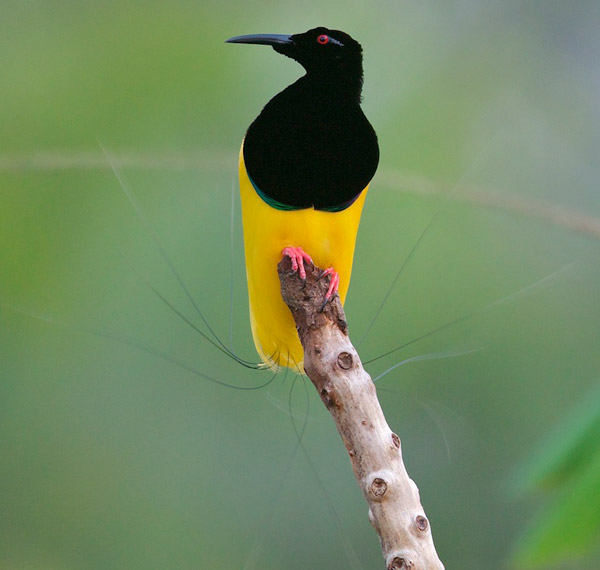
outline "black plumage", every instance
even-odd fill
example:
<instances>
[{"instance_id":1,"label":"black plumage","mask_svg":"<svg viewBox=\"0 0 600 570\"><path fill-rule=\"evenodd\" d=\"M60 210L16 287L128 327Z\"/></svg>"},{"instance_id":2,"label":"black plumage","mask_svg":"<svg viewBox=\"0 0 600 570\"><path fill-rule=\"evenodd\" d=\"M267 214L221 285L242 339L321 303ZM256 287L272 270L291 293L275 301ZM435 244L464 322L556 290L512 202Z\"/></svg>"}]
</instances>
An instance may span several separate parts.
<instances>
[{"instance_id":1,"label":"black plumage","mask_svg":"<svg viewBox=\"0 0 600 570\"><path fill-rule=\"evenodd\" d=\"M306 74L270 100L248 130L244 142L244 159L249 176L260 195L272 206L284 209L299 209L313 207L318 210L339 211L349 206L367 185L375 173L380 158L376 134L360 107L363 76L362 65L362 50L360 44L343 32L320 27L288 37L287 41L269 42L276 51L298 61L306 69Z\"/></svg>"}]
</instances>

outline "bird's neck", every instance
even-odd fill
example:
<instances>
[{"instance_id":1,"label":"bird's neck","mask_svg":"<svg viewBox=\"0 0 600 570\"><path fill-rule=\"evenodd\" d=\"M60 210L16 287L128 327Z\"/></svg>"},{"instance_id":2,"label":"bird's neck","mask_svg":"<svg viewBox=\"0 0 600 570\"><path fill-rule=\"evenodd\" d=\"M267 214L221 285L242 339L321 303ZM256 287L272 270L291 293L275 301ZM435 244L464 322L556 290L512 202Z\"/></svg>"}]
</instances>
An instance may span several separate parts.
<instances>
[{"instance_id":1,"label":"bird's neck","mask_svg":"<svg viewBox=\"0 0 600 570\"><path fill-rule=\"evenodd\" d=\"M298 96L306 99L320 102L326 105L354 104L359 105L361 101L362 83L363 85L362 73L355 73L351 74L332 71L320 73L314 72L306 74L291 86L297 91Z\"/></svg>"}]
</instances>

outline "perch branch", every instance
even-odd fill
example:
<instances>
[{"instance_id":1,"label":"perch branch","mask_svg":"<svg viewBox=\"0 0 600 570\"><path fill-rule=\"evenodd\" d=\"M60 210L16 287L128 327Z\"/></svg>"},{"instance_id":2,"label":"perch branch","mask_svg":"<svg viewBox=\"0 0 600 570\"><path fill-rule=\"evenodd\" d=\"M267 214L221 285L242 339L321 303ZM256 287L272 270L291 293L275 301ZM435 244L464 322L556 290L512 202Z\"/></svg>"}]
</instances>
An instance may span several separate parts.
<instances>
[{"instance_id":1,"label":"perch branch","mask_svg":"<svg viewBox=\"0 0 600 570\"><path fill-rule=\"evenodd\" d=\"M323 270L315 267L308 267L306 285L291 270L291 261L285 256L278 266L282 296L292 313L304 351L304 368L334 420L348 452L357 481L369 505L369 519L379 536L382 550L388 570L444 570L436 552L429 523L421 504L417 486L409 477L403 463L400 438L389 429L378 400L374 384L362 365L357 353L349 340L344 312L337 296L320 312L327 285L325 279L318 279Z\"/></svg>"}]
</instances>

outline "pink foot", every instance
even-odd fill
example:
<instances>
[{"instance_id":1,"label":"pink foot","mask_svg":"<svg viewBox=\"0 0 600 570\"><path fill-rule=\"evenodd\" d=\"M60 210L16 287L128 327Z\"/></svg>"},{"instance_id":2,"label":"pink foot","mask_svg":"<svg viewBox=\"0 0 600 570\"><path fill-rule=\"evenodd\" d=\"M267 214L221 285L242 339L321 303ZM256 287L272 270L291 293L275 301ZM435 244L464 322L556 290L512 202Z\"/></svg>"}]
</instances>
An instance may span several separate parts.
<instances>
[{"instance_id":1,"label":"pink foot","mask_svg":"<svg viewBox=\"0 0 600 570\"><path fill-rule=\"evenodd\" d=\"M282 251L282 255L290 258L292 265L292 272L298 271L300 277L304 282L306 279L306 273L304 265L304 261L313 264L312 258L300 247L285 247Z\"/></svg>"},{"instance_id":2,"label":"pink foot","mask_svg":"<svg viewBox=\"0 0 600 570\"><path fill-rule=\"evenodd\" d=\"M332 295L337 294L340 280L338 272L332 267L328 267L330 268L325 269L320 277L321 278L330 275L330 282L329 287L324 300L321 310L322 311L329 300L331 299Z\"/></svg>"}]
</instances>

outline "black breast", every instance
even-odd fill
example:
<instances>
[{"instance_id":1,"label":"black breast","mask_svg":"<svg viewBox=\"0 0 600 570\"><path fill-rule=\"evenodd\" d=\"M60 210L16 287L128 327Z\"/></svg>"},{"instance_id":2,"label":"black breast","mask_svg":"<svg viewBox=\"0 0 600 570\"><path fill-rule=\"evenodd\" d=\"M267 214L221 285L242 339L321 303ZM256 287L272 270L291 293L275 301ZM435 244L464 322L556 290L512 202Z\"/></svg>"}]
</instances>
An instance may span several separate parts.
<instances>
[{"instance_id":1,"label":"black breast","mask_svg":"<svg viewBox=\"0 0 600 570\"><path fill-rule=\"evenodd\" d=\"M270 205L287 209L299 209L313 207L318 210L339 211L351 205L375 174L379 158L379 150L375 132L363 113L357 100L342 97L333 90L311 85L305 76L272 99L248 129L244 144L244 158L247 171L257 190Z\"/></svg>"}]
</instances>

